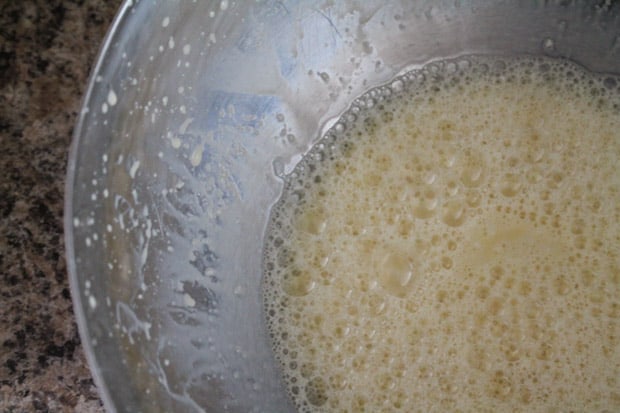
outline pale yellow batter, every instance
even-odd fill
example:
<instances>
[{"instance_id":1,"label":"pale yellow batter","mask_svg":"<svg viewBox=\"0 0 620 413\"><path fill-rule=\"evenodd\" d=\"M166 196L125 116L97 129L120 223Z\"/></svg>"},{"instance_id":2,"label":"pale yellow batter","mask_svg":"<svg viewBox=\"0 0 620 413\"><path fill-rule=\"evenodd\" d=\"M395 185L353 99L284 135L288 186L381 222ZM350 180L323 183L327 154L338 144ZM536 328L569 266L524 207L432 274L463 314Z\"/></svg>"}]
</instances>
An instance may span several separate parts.
<instances>
[{"instance_id":1,"label":"pale yellow batter","mask_svg":"<svg viewBox=\"0 0 620 413\"><path fill-rule=\"evenodd\" d=\"M288 179L282 200L274 207L266 241L265 270L265 303L276 355L281 362L289 391L301 412L448 412L521 411L525 412L620 411L620 81L607 77L596 77L571 64L549 60L473 58L438 64L408 75L360 100L327 137L317 144Z\"/></svg>"}]
</instances>

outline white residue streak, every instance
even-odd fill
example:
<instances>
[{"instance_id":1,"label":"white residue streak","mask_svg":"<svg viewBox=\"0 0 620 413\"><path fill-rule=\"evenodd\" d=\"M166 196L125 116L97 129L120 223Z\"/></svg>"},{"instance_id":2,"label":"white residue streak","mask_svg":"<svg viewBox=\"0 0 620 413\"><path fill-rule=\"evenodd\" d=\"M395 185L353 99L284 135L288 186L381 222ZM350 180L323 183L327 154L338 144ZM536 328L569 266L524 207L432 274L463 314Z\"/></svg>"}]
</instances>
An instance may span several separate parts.
<instances>
[{"instance_id":1,"label":"white residue streak","mask_svg":"<svg viewBox=\"0 0 620 413\"><path fill-rule=\"evenodd\" d=\"M96 308L97 304L97 302L94 296L90 295L88 298L88 301L90 308L94 310Z\"/></svg>"},{"instance_id":2,"label":"white residue streak","mask_svg":"<svg viewBox=\"0 0 620 413\"><path fill-rule=\"evenodd\" d=\"M145 321L144 323L143 321L143 330L145 334L147 340L149 340L151 339L150 332L152 325L151 323Z\"/></svg>"},{"instance_id":3,"label":"white residue streak","mask_svg":"<svg viewBox=\"0 0 620 413\"><path fill-rule=\"evenodd\" d=\"M146 222L145 237L146 235L147 240L151 238L152 234L152 221L151 219L147 219Z\"/></svg>"},{"instance_id":4,"label":"white residue streak","mask_svg":"<svg viewBox=\"0 0 620 413\"><path fill-rule=\"evenodd\" d=\"M175 46L175 42L173 37L171 36L169 39L168 43L168 47L171 49L173 49Z\"/></svg>"},{"instance_id":5,"label":"white residue streak","mask_svg":"<svg viewBox=\"0 0 620 413\"><path fill-rule=\"evenodd\" d=\"M220 3L220 9L223 11L227 10L228 6L229 5L228 0L222 0Z\"/></svg>"},{"instance_id":6,"label":"white residue streak","mask_svg":"<svg viewBox=\"0 0 620 413\"><path fill-rule=\"evenodd\" d=\"M184 134L186 133L187 129L192 122L194 118L189 117L184 120L184 122L180 125L179 129L179 133Z\"/></svg>"},{"instance_id":7,"label":"white residue streak","mask_svg":"<svg viewBox=\"0 0 620 413\"><path fill-rule=\"evenodd\" d=\"M193 151L190 157L190 161L193 167L199 166L202 161L203 153L203 149L204 151L203 145L198 145Z\"/></svg>"},{"instance_id":8,"label":"white residue streak","mask_svg":"<svg viewBox=\"0 0 620 413\"><path fill-rule=\"evenodd\" d=\"M162 104L165 106L167 106L168 102L168 98L169 97L166 96L162 97Z\"/></svg>"},{"instance_id":9,"label":"white residue streak","mask_svg":"<svg viewBox=\"0 0 620 413\"><path fill-rule=\"evenodd\" d=\"M113 89L110 89L110 90L107 97L107 103L111 106L115 106L117 102L118 101L117 96Z\"/></svg>"},{"instance_id":10,"label":"white residue streak","mask_svg":"<svg viewBox=\"0 0 620 413\"><path fill-rule=\"evenodd\" d=\"M134 343L134 339L133 335L137 333L142 332L147 341L151 339L150 330L152 327L152 323L140 320L132 309L127 304L118 302L116 305L116 320L122 331L127 334L127 337L132 345Z\"/></svg>"},{"instance_id":11,"label":"white residue streak","mask_svg":"<svg viewBox=\"0 0 620 413\"><path fill-rule=\"evenodd\" d=\"M162 27L164 27L164 28L168 26L170 22L170 19L167 15L162 21Z\"/></svg>"},{"instance_id":12,"label":"white residue streak","mask_svg":"<svg viewBox=\"0 0 620 413\"><path fill-rule=\"evenodd\" d=\"M148 258L148 242L147 244L143 249L140 255L140 262L141 266L144 266Z\"/></svg>"},{"instance_id":13,"label":"white residue streak","mask_svg":"<svg viewBox=\"0 0 620 413\"><path fill-rule=\"evenodd\" d=\"M184 302L187 307L194 307L196 303L196 301L188 294L184 294Z\"/></svg>"},{"instance_id":14,"label":"white residue streak","mask_svg":"<svg viewBox=\"0 0 620 413\"><path fill-rule=\"evenodd\" d=\"M216 37L215 33L210 33L209 36L209 40L213 43L215 44L216 42Z\"/></svg>"},{"instance_id":15,"label":"white residue streak","mask_svg":"<svg viewBox=\"0 0 620 413\"><path fill-rule=\"evenodd\" d=\"M176 149L180 148L181 144L181 140L177 137L176 136L171 138L171 144L174 149Z\"/></svg>"},{"instance_id":16,"label":"white residue streak","mask_svg":"<svg viewBox=\"0 0 620 413\"><path fill-rule=\"evenodd\" d=\"M189 54L191 50L191 45L189 44L187 44L183 46L183 54L185 55L189 55Z\"/></svg>"},{"instance_id":17,"label":"white residue streak","mask_svg":"<svg viewBox=\"0 0 620 413\"><path fill-rule=\"evenodd\" d=\"M136 160L132 165L130 168L129 173L130 177L133 179L134 179L138 170L140 166L140 161Z\"/></svg>"},{"instance_id":18,"label":"white residue streak","mask_svg":"<svg viewBox=\"0 0 620 413\"><path fill-rule=\"evenodd\" d=\"M101 112L104 114L106 114L108 110L108 104L104 102L101 107Z\"/></svg>"}]
</instances>

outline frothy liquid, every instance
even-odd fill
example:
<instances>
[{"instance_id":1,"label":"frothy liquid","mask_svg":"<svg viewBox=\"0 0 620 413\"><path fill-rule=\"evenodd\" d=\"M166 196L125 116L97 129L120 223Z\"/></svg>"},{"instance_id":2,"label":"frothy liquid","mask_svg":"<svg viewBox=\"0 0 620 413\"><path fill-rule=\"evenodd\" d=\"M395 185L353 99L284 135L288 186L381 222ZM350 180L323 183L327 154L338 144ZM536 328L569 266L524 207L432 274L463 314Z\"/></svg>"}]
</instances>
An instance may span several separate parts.
<instances>
[{"instance_id":1,"label":"frothy liquid","mask_svg":"<svg viewBox=\"0 0 620 413\"><path fill-rule=\"evenodd\" d=\"M273 209L266 240L264 293L268 324L289 391L301 412L525 411L530 412L581 411L620 411L620 80L595 76L567 62L528 58L509 60L471 58L434 64L406 75L360 98L287 178L282 198Z\"/></svg>"}]
</instances>

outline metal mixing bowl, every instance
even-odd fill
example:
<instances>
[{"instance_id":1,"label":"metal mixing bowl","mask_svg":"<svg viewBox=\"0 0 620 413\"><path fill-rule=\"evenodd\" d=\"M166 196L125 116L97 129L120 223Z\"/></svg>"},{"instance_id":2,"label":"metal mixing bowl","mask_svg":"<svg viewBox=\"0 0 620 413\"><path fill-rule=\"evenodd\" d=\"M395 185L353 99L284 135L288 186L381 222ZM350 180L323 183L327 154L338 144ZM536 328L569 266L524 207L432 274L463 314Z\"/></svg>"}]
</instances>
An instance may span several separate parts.
<instances>
[{"instance_id":1,"label":"metal mixing bowl","mask_svg":"<svg viewBox=\"0 0 620 413\"><path fill-rule=\"evenodd\" d=\"M303 1L244 1L126 0L109 32L92 75L75 135L69 162L65 222L68 263L77 319L88 359L108 411L146 412L195 411L218 412L294 412L283 387L266 332L260 293L262 241L269 210L283 187L281 178L355 97L400 73L436 59L475 53L510 54L539 54L569 58L595 71L620 73L620 7L618 2L540 1Z\"/></svg>"}]
</instances>

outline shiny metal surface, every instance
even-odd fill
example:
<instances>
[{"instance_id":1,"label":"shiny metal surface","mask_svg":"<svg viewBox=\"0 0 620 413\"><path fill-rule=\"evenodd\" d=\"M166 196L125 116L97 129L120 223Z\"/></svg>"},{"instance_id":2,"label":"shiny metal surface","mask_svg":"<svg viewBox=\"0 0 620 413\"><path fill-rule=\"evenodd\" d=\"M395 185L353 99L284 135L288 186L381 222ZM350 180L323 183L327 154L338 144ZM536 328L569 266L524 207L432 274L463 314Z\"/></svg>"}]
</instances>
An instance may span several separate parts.
<instances>
[{"instance_id":1,"label":"shiny metal surface","mask_svg":"<svg viewBox=\"0 0 620 413\"><path fill-rule=\"evenodd\" d=\"M106 40L88 90L75 136L69 163L65 225L69 267L76 314L91 368L110 412L294 412L282 385L264 325L260 293L262 237L270 207L280 194L282 173L286 173L355 97L405 71L432 60L474 53L509 54L540 54L570 58L594 71L620 73L620 19L618 2L534 1L495 2L481 1L235 1L129 0L124 3Z\"/></svg>"}]
</instances>

